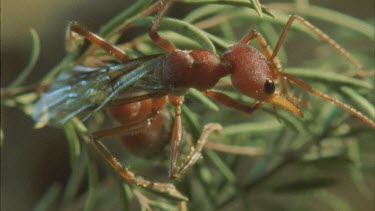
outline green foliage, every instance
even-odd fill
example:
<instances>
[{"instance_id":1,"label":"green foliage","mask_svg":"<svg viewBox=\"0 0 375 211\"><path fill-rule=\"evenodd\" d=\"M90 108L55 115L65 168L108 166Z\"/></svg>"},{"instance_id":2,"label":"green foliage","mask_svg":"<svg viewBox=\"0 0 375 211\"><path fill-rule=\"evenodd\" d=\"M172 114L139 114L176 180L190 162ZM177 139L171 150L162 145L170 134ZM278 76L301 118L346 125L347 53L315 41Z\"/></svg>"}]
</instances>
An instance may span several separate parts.
<instances>
[{"instance_id":1,"label":"green foliage","mask_svg":"<svg viewBox=\"0 0 375 211\"><path fill-rule=\"evenodd\" d=\"M204 125L211 122L218 122L225 127L220 135L210 135L210 141L218 144L242 147L246 153L227 153L204 148L203 159L194 166L181 181L168 181L168 158L161 155L161 161L146 160L125 154L120 160L124 166L136 169L137 175L155 181L166 181L174 184L183 196L139 187L125 183L109 168L105 179L98 180L98 154L90 150L89 132L98 126L84 125L76 119L66 124L64 129L69 143L72 172L69 180L64 189L54 184L36 206L34 210L51 210L58 205L62 208L78 207L87 210L98 210L113 207L117 210L147 210L151 207L157 210L174 210L185 205L177 201L188 197L187 208L193 210L230 210L236 208L240 210L302 209L313 210L352 210L354 201L346 200L348 194L339 192L334 188L340 186L347 192L353 194L362 194L363 198L372 196L367 187L368 173L365 168L372 170L369 176L373 178L374 159L373 150L374 131L334 105L321 99L309 96L302 90L295 87L296 95L303 96L302 105L306 102L307 106L302 108L305 118L294 117L290 112L278 109L276 121L273 108L266 106L252 115L245 115L217 104L196 90L188 90L187 103L183 106L184 140L197 140ZM312 19L327 23L339 33L348 32L350 36L337 40L363 61L371 61L372 54L357 52L355 45L351 46L349 41L354 37L368 38L369 46L373 46L374 27L369 23L335 11L308 4L299 9L295 3L280 3L267 6L256 0L236 0L230 1L208 0L204 1L180 0L176 4L196 4L196 9L192 10L183 19L163 18L160 28L161 35L179 46L194 48L198 47L222 54L226 47L248 32L251 27L255 27L269 40L270 46L274 46L282 26L286 23L289 13L297 13ZM316 43L314 34L296 22L279 52L282 64L291 63L295 66L287 66L284 71L307 82L316 88L353 106L371 119L375 117L373 98L373 75L363 78L349 77L354 71L345 58L327 47L327 43ZM141 41L131 49L123 49L132 57L161 53L147 37L147 30L152 24L152 16L142 17L141 12L150 6L153 1L143 0L124 10L101 28L99 34L112 43L123 46L133 40L118 44L118 39L130 26L144 28L144 33L133 39ZM32 30L33 46L30 62L10 88L2 90L3 104L18 107L28 114L36 98L36 91L21 91L19 86L33 68L39 52L39 43L36 32ZM77 52L71 52L41 80L41 84L53 82L58 73L70 67L79 56ZM216 88L245 104L253 104L253 100L243 96L229 86L228 78L223 78ZM314 47L303 52L292 53L295 40L313 43ZM305 54L309 57L296 63L289 54ZM86 180L88 184L85 193L79 193L79 189ZM100 50L94 49L89 56L104 55ZM364 63L364 71L373 69L372 64ZM149 173L161 167L166 173ZM323 48L329 56L310 52L318 52ZM189 144L185 144L183 152L189 149ZM253 155L251 149L256 149L258 153Z\"/></svg>"},{"instance_id":2,"label":"green foliage","mask_svg":"<svg viewBox=\"0 0 375 211\"><path fill-rule=\"evenodd\" d=\"M36 29L30 29L30 31L32 38L32 50L29 62L19 75L16 80L14 80L10 87L16 87L20 85L26 79L33 69L37 61L40 51L40 41L37 32L34 30Z\"/></svg>"}]
</instances>

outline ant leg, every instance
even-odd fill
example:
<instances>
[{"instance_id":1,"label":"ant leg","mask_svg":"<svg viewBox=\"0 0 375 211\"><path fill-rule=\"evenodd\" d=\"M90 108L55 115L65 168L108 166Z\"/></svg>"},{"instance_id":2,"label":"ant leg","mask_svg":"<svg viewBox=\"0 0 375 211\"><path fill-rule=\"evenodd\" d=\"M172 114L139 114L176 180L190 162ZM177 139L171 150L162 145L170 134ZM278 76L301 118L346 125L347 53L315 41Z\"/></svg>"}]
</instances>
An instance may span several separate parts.
<instances>
[{"instance_id":1,"label":"ant leg","mask_svg":"<svg viewBox=\"0 0 375 211\"><path fill-rule=\"evenodd\" d=\"M346 50L332 39L326 34L306 20L300 16L293 14L295 15L291 15L282 32L276 45L273 53L270 58L271 62L276 56L283 41L285 37L287 32L292 24L294 20L297 20L306 27L313 32L323 40L327 42L330 45L337 51L346 58L359 70L361 70L362 66L358 61L351 56L347 50Z\"/></svg>"},{"instance_id":2,"label":"ant leg","mask_svg":"<svg viewBox=\"0 0 375 211\"><path fill-rule=\"evenodd\" d=\"M174 1L175 0L164 0L166 1L160 0L160 8L158 13L149 32L149 36L153 41L156 44L160 47L164 49L168 52L171 52L175 50L176 48L174 44L168 40L164 39L158 34L157 29L159 27L161 19L164 17L167 11L172 5Z\"/></svg>"},{"instance_id":3,"label":"ant leg","mask_svg":"<svg viewBox=\"0 0 375 211\"><path fill-rule=\"evenodd\" d=\"M183 103L184 98L181 96L169 96L170 101L175 108L175 117L172 136L171 152L170 165L170 172L169 174L170 178L175 179L179 178L200 158L201 152L205 144L210 133L214 131L219 131L223 128L218 124L209 124L205 126L197 143L196 148L192 150L189 156L180 169L176 166L177 162L179 147L180 141L181 143L182 134L181 111L181 107Z\"/></svg>"},{"instance_id":4,"label":"ant leg","mask_svg":"<svg viewBox=\"0 0 375 211\"><path fill-rule=\"evenodd\" d=\"M227 95L221 92L212 90L201 91L203 93L214 100L230 108L232 108L241 111L245 113L251 113L262 106L265 103L263 102L255 102L257 103L253 106L247 106L236 101Z\"/></svg>"},{"instance_id":5,"label":"ant leg","mask_svg":"<svg viewBox=\"0 0 375 211\"><path fill-rule=\"evenodd\" d=\"M87 136L83 136L84 140L92 145L94 149L102 155L106 161L125 181L130 184L134 184L141 187L154 191L158 192L181 201L187 201L187 198L178 191L173 184L167 183L152 182L141 178L137 178L134 173L128 170L122 166L112 154L100 141L95 138L91 139Z\"/></svg>"},{"instance_id":6,"label":"ant leg","mask_svg":"<svg viewBox=\"0 0 375 211\"><path fill-rule=\"evenodd\" d=\"M182 136L182 132L181 111L181 107L183 103L184 99L182 96L169 96L169 100L174 107L175 107L174 112L175 117L174 122L172 136L171 152L170 163L170 170L169 174L170 178L176 178L175 175L175 171L177 160L177 156L179 148L179 145L181 141Z\"/></svg>"},{"instance_id":7,"label":"ant leg","mask_svg":"<svg viewBox=\"0 0 375 211\"><path fill-rule=\"evenodd\" d=\"M215 131L219 134L222 129L222 125L215 123L210 123L206 125L205 125L203 129L199 139L198 139L196 147L192 150L182 166L174 176L174 178L180 178L190 167L196 163L201 156L201 152L205 146L208 141L208 136L214 131Z\"/></svg>"},{"instance_id":8,"label":"ant leg","mask_svg":"<svg viewBox=\"0 0 375 211\"><path fill-rule=\"evenodd\" d=\"M117 29L111 32L105 37L109 39L112 38L113 38L115 34L121 34L125 32L127 30L132 27L132 22L128 20L127 20ZM136 16L140 17L144 17L149 15L155 12L160 6L160 2L156 2L148 8L147 8L141 12ZM77 60L78 61L82 61L89 56L93 54L97 47L96 45L90 45L87 49Z\"/></svg>"},{"instance_id":9,"label":"ant leg","mask_svg":"<svg viewBox=\"0 0 375 211\"><path fill-rule=\"evenodd\" d=\"M128 55L127 55L119 48L113 45L112 45L99 36L87 30L81 26L75 21L74 21L69 24L68 33L68 37L67 46L71 45L69 39L73 39L77 36L74 33L78 34L84 37L103 49L111 55L122 62L125 62L131 59Z\"/></svg>"},{"instance_id":10,"label":"ant leg","mask_svg":"<svg viewBox=\"0 0 375 211\"><path fill-rule=\"evenodd\" d=\"M255 105L251 107L251 106L244 105L232 99L232 98L225 94L221 92L212 90L206 90L201 92L222 104L228 107L247 113L251 113L262 106L264 103L264 101L257 101ZM298 116L303 117L303 115L300 110L293 105L288 101L282 97L278 95L273 95L269 97L273 99L270 100L266 100L268 101L285 108L289 110Z\"/></svg>"},{"instance_id":11,"label":"ant leg","mask_svg":"<svg viewBox=\"0 0 375 211\"><path fill-rule=\"evenodd\" d=\"M93 133L93 137L96 139L98 139L106 137L120 136L122 135L133 134L141 131L151 123L152 119L153 118L149 118L145 121L139 122L129 122L129 124L122 124L121 126L113 128L100 130Z\"/></svg>"}]
</instances>

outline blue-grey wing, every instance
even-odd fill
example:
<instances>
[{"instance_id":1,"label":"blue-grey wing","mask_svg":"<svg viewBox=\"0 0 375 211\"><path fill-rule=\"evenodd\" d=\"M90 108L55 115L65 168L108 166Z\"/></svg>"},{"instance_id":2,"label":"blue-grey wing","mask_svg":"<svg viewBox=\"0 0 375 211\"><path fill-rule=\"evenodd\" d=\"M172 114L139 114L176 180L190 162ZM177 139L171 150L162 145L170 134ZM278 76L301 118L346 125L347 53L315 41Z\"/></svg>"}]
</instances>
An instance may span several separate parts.
<instances>
[{"instance_id":1,"label":"blue-grey wing","mask_svg":"<svg viewBox=\"0 0 375 211\"><path fill-rule=\"evenodd\" d=\"M158 55L132 60L128 62L111 66L98 68L90 68L81 66L77 66L60 74L56 80L34 105L33 114L33 120L42 125L46 124L58 126L64 124L71 118L80 114L79 119L86 120L92 113L101 109L110 102L116 101L121 94L121 99L134 97L136 93L150 94L152 92L163 92L168 89L157 76L162 71L163 67L164 55ZM128 90L138 90L135 93L124 94Z\"/></svg>"}]
</instances>

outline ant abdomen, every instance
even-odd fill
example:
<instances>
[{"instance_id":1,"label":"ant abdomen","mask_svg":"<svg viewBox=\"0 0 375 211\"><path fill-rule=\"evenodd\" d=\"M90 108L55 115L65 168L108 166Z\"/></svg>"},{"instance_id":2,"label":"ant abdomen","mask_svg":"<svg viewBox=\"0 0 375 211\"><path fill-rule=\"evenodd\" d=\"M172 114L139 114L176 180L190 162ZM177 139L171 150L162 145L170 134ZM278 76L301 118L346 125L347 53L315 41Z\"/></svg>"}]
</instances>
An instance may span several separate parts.
<instances>
[{"instance_id":1,"label":"ant abdomen","mask_svg":"<svg viewBox=\"0 0 375 211\"><path fill-rule=\"evenodd\" d=\"M113 119L117 122L127 126L128 131L119 136L121 142L125 149L131 153L144 157L151 157L161 151L169 141L171 137L171 121L168 113L162 111L167 101L167 97L148 99L142 101L109 107L109 113Z\"/></svg>"},{"instance_id":2,"label":"ant abdomen","mask_svg":"<svg viewBox=\"0 0 375 211\"><path fill-rule=\"evenodd\" d=\"M170 141L171 137L171 120L163 113L158 113L153 119L150 124L146 126L140 131L135 133L122 136L120 138L121 143L127 151L138 156L146 158L151 158L160 153L164 148Z\"/></svg>"},{"instance_id":3,"label":"ant abdomen","mask_svg":"<svg viewBox=\"0 0 375 211\"><path fill-rule=\"evenodd\" d=\"M136 102L127 104L123 104L115 106L110 107L109 109L109 113L112 118L118 122L123 124L127 124L128 122L135 121L138 119L147 119L147 118L151 113L152 99L148 99L138 102Z\"/></svg>"}]
</instances>

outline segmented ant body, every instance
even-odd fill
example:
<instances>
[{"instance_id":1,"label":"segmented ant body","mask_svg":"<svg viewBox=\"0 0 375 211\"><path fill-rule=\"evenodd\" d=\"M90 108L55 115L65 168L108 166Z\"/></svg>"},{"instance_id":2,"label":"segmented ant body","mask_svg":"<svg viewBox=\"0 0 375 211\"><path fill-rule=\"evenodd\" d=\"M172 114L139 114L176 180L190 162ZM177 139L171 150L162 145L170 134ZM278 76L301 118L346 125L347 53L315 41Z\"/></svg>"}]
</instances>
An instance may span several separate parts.
<instances>
[{"instance_id":1,"label":"segmented ant body","mask_svg":"<svg viewBox=\"0 0 375 211\"><path fill-rule=\"evenodd\" d=\"M51 124L63 124L73 117L86 112L82 119L86 119L90 114L108 106L111 116L123 125L118 127L99 131L93 133L94 141L104 137L113 136L126 136L129 141L125 145L132 145L141 140L161 139L164 131L162 111L168 101L174 108L174 119L172 131L170 135L171 141L170 178L179 178L192 165L197 161L209 134L213 131L218 131L221 127L217 124L210 124L205 127L195 149L193 149L190 155L180 168L176 166L179 146L182 135L181 109L184 99L184 95L189 88L195 88L221 104L243 112L250 113L267 103L282 107L303 118L303 115L299 108L283 96L283 91L279 92L276 86L279 80L290 83L294 83L307 91L339 106L351 113L375 129L375 123L365 116L351 107L332 98L314 89L299 79L281 71L280 65L275 57L292 22L297 20L331 45L357 67L361 68L359 64L339 45L322 32L301 17L296 15L290 17L273 52L260 33L253 30L237 43L229 47L221 57L207 50L197 50L185 51L177 49L171 42L160 37L157 30L160 21L173 1L167 1L160 6L160 10L149 33L150 38L160 47L166 50L168 54L151 56L137 59L131 59L120 49L108 43L96 35L86 30L73 21L70 26L70 33L83 36L97 45L122 62L120 64L88 71L69 71L65 82L63 76L57 79L61 84L53 85L48 93L43 96L36 104L33 117L37 121L45 121ZM220 78L230 75L233 87L246 96L254 98L257 102L253 107L239 103L223 93L212 90ZM155 187L155 183L151 183L142 179L138 179L129 171L122 168L101 146L97 145L98 150L103 153L107 160L120 174L126 181L144 186L151 186ZM247 44L255 38L259 41L264 53ZM56 100L57 95L65 95L62 99Z\"/></svg>"}]
</instances>

